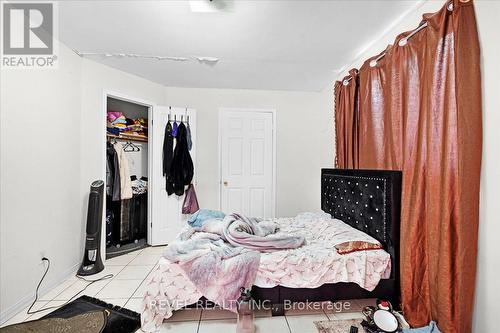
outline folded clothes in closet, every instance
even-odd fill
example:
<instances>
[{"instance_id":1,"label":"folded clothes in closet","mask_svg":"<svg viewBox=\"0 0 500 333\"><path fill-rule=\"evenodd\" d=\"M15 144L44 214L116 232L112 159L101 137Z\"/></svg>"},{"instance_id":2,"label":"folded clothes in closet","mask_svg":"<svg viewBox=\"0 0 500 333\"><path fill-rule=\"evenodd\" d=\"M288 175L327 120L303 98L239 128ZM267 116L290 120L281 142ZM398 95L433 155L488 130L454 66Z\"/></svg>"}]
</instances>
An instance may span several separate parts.
<instances>
[{"instance_id":1,"label":"folded clothes in closet","mask_svg":"<svg viewBox=\"0 0 500 333\"><path fill-rule=\"evenodd\" d=\"M123 115L121 115L121 116L117 118L111 123L115 126L122 125L126 127L127 123L126 117Z\"/></svg>"},{"instance_id":2,"label":"folded clothes in closet","mask_svg":"<svg viewBox=\"0 0 500 333\"><path fill-rule=\"evenodd\" d=\"M107 111L107 119L109 122L113 122L115 119L119 118L122 114L122 112L114 111Z\"/></svg>"},{"instance_id":3,"label":"folded clothes in closet","mask_svg":"<svg viewBox=\"0 0 500 333\"><path fill-rule=\"evenodd\" d=\"M136 136L143 139L148 137L148 132L147 119L141 118L134 119L128 118L121 112L115 111L107 111L107 132L115 136L120 136L121 133L129 137L132 136Z\"/></svg>"}]
</instances>

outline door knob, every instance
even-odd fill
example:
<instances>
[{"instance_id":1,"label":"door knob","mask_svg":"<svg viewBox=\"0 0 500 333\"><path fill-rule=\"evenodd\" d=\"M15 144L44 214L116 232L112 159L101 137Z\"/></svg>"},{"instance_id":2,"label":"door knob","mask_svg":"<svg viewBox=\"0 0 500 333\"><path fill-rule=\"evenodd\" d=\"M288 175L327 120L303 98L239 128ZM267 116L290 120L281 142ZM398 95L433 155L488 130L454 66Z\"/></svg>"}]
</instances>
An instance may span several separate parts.
<instances>
[{"instance_id":1,"label":"door knob","mask_svg":"<svg viewBox=\"0 0 500 333\"><path fill-rule=\"evenodd\" d=\"M226 181L224 181L223 184L224 186L228 186L228 182Z\"/></svg>"}]
</instances>

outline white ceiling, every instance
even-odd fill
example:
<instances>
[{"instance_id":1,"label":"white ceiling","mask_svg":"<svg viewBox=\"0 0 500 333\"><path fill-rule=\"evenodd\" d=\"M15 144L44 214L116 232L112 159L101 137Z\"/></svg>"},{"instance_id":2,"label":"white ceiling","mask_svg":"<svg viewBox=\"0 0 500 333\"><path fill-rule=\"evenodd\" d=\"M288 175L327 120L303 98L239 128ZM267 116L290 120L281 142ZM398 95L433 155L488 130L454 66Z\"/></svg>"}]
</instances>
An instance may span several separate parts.
<instances>
[{"instance_id":1,"label":"white ceiling","mask_svg":"<svg viewBox=\"0 0 500 333\"><path fill-rule=\"evenodd\" d=\"M358 1L315 1L299 0L249 1L215 0L224 1L228 8L214 13L200 13L190 11L189 1L59 1L59 38L68 46L81 52L110 53L120 53L180 57L188 57L189 61L176 61L139 58L92 56L88 58L167 86L218 88L237 88L285 90L319 91L332 81L340 69L351 62L366 45L379 36L397 19L416 4L418 0ZM215 57L221 59L214 65L199 63L193 56Z\"/></svg>"}]
</instances>

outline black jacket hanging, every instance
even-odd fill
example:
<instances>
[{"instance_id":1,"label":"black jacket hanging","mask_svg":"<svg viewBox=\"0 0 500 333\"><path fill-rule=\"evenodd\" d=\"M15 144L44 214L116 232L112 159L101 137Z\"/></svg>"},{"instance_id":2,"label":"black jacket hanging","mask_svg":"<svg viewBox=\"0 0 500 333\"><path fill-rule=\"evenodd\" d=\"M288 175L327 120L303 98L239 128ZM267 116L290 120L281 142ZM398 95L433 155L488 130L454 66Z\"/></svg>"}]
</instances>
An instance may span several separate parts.
<instances>
[{"instance_id":1,"label":"black jacket hanging","mask_svg":"<svg viewBox=\"0 0 500 333\"><path fill-rule=\"evenodd\" d=\"M118 157L114 147L110 142L107 142L106 149L107 154L106 183L107 186L106 191L107 195L111 196L113 201L119 201L121 197L121 188L120 181L119 164Z\"/></svg>"},{"instance_id":2,"label":"black jacket hanging","mask_svg":"<svg viewBox=\"0 0 500 333\"><path fill-rule=\"evenodd\" d=\"M173 156L170 173L173 184L174 193L179 196L183 195L184 193L185 186L190 184L192 180L194 172L194 166L188 148L185 125L182 122L178 127L176 139L177 141Z\"/></svg>"},{"instance_id":3,"label":"black jacket hanging","mask_svg":"<svg viewBox=\"0 0 500 333\"><path fill-rule=\"evenodd\" d=\"M171 168L173 157L173 145L172 126L169 120L166 126L165 130L163 146L163 174L166 179L166 190L169 196L174 192L173 186L173 182L171 178Z\"/></svg>"}]
</instances>

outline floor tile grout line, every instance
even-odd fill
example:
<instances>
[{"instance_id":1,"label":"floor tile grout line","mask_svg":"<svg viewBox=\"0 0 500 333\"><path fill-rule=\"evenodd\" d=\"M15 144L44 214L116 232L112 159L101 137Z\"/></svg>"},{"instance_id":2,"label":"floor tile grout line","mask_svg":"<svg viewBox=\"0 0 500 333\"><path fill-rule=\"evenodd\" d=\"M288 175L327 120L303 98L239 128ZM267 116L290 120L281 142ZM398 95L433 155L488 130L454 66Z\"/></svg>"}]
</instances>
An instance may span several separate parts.
<instances>
[{"instance_id":1,"label":"floor tile grout line","mask_svg":"<svg viewBox=\"0 0 500 333\"><path fill-rule=\"evenodd\" d=\"M47 293L56 288L63 283L65 283L68 281L73 281L67 287L63 289L58 293L50 299L39 299L34 303L43 303L40 308L42 309L51 302L67 302L69 300L56 300L56 298L68 289L75 285L79 281L84 281L76 277L76 272L72 276L60 283L50 290ZM113 274L113 278L107 279L107 283L104 284L102 288L97 291L94 297L100 292L113 280L117 277L119 273L123 271L126 267L131 266L152 266L150 265L130 265L130 263L133 260L146 249L140 249L142 250L133 252L137 252L134 257L128 264L124 265L105 265L105 267L123 267L115 274ZM140 286L148 276L157 264L153 265L139 285ZM25 312L22 310L16 313L6 320L6 323L17 315ZM27 317L21 322L27 321L37 313L29 314L26 312ZM132 296L127 299L125 306L137 290L138 288L132 292ZM84 291L80 291L76 296L80 295ZM135 279L122 279L125 280L137 280ZM69 280L73 278L77 278L73 280ZM71 296L75 298L75 295ZM126 254L130 255L131 253Z\"/></svg>"},{"instance_id":2,"label":"floor tile grout line","mask_svg":"<svg viewBox=\"0 0 500 333\"><path fill-rule=\"evenodd\" d=\"M55 295L52 299L48 300L49 302L55 300L55 298L61 294L67 289L74 285L77 281L78 280L74 280L74 281L61 291ZM66 283L64 282L69 281L67 278L66 280L61 283L60 283L56 286L47 292L50 292L52 289L56 288L63 283ZM43 300L47 301L46 299L41 299L39 300ZM76 275L76 272L75 273Z\"/></svg>"},{"instance_id":3,"label":"floor tile grout line","mask_svg":"<svg viewBox=\"0 0 500 333\"><path fill-rule=\"evenodd\" d=\"M27 317L22 321L24 322L28 321L35 313L31 314L28 314L27 312L25 313L29 316ZM40 306L42 307L40 308L42 308L47 305L47 304L52 301L37 301L36 303L35 301L35 305L37 302L44 302L44 304ZM12 318L18 314L20 313L18 313L16 314L7 320L13 319Z\"/></svg>"},{"instance_id":4,"label":"floor tile grout line","mask_svg":"<svg viewBox=\"0 0 500 333\"><path fill-rule=\"evenodd\" d=\"M145 277L138 286L131 294L131 295L127 301L124 306L126 306L128 303L133 297L136 292L145 281L148 277L149 275L156 266L155 264L148 272Z\"/></svg>"},{"instance_id":5,"label":"floor tile grout line","mask_svg":"<svg viewBox=\"0 0 500 333\"><path fill-rule=\"evenodd\" d=\"M94 297L106 287L111 281L115 279L115 277L127 266L123 265L119 265L121 266L116 265L112 267L122 267L122 269L115 274L110 278L105 280L100 280L106 283L96 292ZM76 279L73 284L64 290L63 292L72 286L76 284L76 282L80 281L87 282L84 280L82 280L77 277L76 276L76 272L75 275ZM68 301L66 300L56 300L56 298L63 293L61 292L50 301ZM84 291L86 290L80 291L77 296L79 295L82 296L82 292L86 292ZM106 274L101 277L97 278L94 279L97 280L109 274ZM76 298L75 295L71 296ZM88 282L87 286L90 284ZM99 282L94 282L97 283Z\"/></svg>"},{"instance_id":6,"label":"floor tile grout line","mask_svg":"<svg viewBox=\"0 0 500 333\"><path fill-rule=\"evenodd\" d=\"M122 269L111 277L110 279L107 279L107 283L104 284L103 287L96 292L94 298L97 298L97 296L110 282L114 280L119 273L125 269L126 265L124 265ZM106 281L105 279L104 281Z\"/></svg>"}]
</instances>

